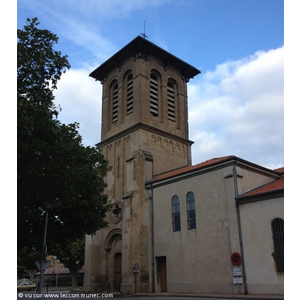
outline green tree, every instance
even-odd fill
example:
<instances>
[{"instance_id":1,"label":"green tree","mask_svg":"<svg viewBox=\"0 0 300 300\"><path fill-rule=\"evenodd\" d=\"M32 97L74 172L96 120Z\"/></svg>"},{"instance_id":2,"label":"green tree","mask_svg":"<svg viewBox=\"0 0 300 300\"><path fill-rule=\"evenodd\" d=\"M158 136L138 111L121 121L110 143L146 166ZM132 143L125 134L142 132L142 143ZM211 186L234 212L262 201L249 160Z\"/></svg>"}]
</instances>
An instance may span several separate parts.
<instances>
[{"instance_id":1,"label":"green tree","mask_svg":"<svg viewBox=\"0 0 300 300\"><path fill-rule=\"evenodd\" d=\"M71 241L76 241L86 234L95 234L97 230L107 226L105 216L110 207L107 203L107 196L103 194L105 186L104 179L106 175L108 164L98 147L85 147L82 143L82 139L78 132L79 123L63 124L58 120L59 108L54 105L54 97L53 92L63 72L70 68L67 56L62 56L61 52L54 50L54 46L58 41L58 37L49 31L38 28L39 23L37 18L27 19L27 24L23 30L17 30L18 41L17 46L17 118L17 146L18 210L17 214L18 222L17 226L18 250L26 248L32 250L41 251L43 239L46 209L48 204L48 234L47 238L48 252L55 254L51 249L51 245L60 244L61 249Z\"/></svg>"},{"instance_id":2,"label":"green tree","mask_svg":"<svg viewBox=\"0 0 300 300\"><path fill-rule=\"evenodd\" d=\"M77 288L78 284L77 279L77 274L84 264L85 246L85 236L81 236L83 237L75 239L72 238L68 239L61 248L61 244L55 245L54 246L55 251L60 259L60 260L64 265L66 267L69 269L72 279L72 286Z\"/></svg>"},{"instance_id":3,"label":"green tree","mask_svg":"<svg viewBox=\"0 0 300 300\"><path fill-rule=\"evenodd\" d=\"M23 270L23 271L22 275L21 273L19 278L24 277L24 273L27 273L27 277L29 274L30 279L33 280L35 275L38 270L36 265L35 262L41 260L41 253L37 252L29 252L28 249L24 248L19 252L18 263L18 272L19 270Z\"/></svg>"},{"instance_id":4,"label":"green tree","mask_svg":"<svg viewBox=\"0 0 300 300\"><path fill-rule=\"evenodd\" d=\"M21 266L17 265L17 278L19 279L24 277L24 275L26 268L25 266Z\"/></svg>"}]
</instances>

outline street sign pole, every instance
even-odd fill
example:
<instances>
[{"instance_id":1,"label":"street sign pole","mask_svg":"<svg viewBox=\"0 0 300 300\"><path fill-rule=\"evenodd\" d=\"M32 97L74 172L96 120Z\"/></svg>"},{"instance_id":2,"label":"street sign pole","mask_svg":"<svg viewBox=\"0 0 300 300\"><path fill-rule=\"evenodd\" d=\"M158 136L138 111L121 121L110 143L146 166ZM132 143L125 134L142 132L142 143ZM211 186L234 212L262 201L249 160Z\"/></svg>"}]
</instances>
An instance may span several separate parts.
<instances>
[{"instance_id":1,"label":"street sign pole","mask_svg":"<svg viewBox=\"0 0 300 300\"><path fill-rule=\"evenodd\" d=\"M139 272L139 266L136 262L133 267L133 271L135 276L135 295L137 292L137 275Z\"/></svg>"},{"instance_id":2,"label":"street sign pole","mask_svg":"<svg viewBox=\"0 0 300 300\"><path fill-rule=\"evenodd\" d=\"M46 269L47 269L50 263L50 261L35 261L35 263L38 269L42 275L40 278L42 277L43 278L43 275ZM39 293L41 293L41 288L42 282L41 284L41 279L40 280L38 287Z\"/></svg>"},{"instance_id":3,"label":"street sign pole","mask_svg":"<svg viewBox=\"0 0 300 300\"><path fill-rule=\"evenodd\" d=\"M240 285L243 284L242 278L241 275L241 270L239 266L240 266L242 260L240 254L236 252L233 252L230 258L231 262L233 265L233 284L236 285L237 285L238 290L238 294L240 294Z\"/></svg>"},{"instance_id":4,"label":"street sign pole","mask_svg":"<svg viewBox=\"0 0 300 300\"><path fill-rule=\"evenodd\" d=\"M40 273L39 291L40 295L42 293L43 277L44 274L43 263L45 260L46 243L47 235L48 217L48 210L46 210L45 226L44 231L44 236L42 252L41 268Z\"/></svg>"}]
</instances>

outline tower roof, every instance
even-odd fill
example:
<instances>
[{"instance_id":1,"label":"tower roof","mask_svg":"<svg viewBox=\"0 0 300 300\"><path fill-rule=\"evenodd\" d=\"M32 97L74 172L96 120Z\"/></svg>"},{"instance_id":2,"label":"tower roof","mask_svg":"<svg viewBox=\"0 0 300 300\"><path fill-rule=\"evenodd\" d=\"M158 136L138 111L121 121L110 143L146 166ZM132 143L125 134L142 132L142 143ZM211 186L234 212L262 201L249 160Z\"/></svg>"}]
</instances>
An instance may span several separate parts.
<instances>
[{"instance_id":1,"label":"tower roof","mask_svg":"<svg viewBox=\"0 0 300 300\"><path fill-rule=\"evenodd\" d=\"M122 61L129 57L138 58L142 58L146 59L150 54L160 59L163 63L165 67L172 66L181 71L183 76L187 79L192 78L200 73L200 70L199 70L156 45L151 42L140 36L138 36L121 49L101 65L92 72L91 71L90 76L96 79L101 81L105 79L108 72L114 68L119 66Z\"/></svg>"}]
</instances>

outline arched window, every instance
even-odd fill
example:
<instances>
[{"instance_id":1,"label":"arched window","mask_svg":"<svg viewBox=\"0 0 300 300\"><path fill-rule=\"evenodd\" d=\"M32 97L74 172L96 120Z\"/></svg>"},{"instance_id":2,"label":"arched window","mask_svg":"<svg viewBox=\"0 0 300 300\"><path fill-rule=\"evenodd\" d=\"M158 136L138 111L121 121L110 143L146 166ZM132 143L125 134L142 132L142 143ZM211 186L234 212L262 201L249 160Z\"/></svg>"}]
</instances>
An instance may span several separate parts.
<instances>
[{"instance_id":1,"label":"arched window","mask_svg":"<svg viewBox=\"0 0 300 300\"><path fill-rule=\"evenodd\" d=\"M112 106L112 122L114 123L118 121L118 85L117 81L114 81L111 86L113 88L111 88Z\"/></svg>"},{"instance_id":2,"label":"arched window","mask_svg":"<svg viewBox=\"0 0 300 300\"><path fill-rule=\"evenodd\" d=\"M275 218L274 220L273 218L271 225L272 227L272 231L274 248L273 259L274 257L276 267L276 271L279 273L283 273L284 271L284 223L283 219L279 218Z\"/></svg>"},{"instance_id":3,"label":"arched window","mask_svg":"<svg viewBox=\"0 0 300 300\"><path fill-rule=\"evenodd\" d=\"M186 197L187 216L187 222L188 230L192 229L196 229L196 222L195 205L195 199L194 194L193 192L189 192Z\"/></svg>"},{"instance_id":4,"label":"arched window","mask_svg":"<svg viewBox=\"0 0 300 300\"><path fill-rule=\"evenodd\" d=\"M133 113L133 75L131 74L130 73L127 77L127 102L126 111L127 115Z\"/></svg>"},{"instance_id":5,"label":"arched window","mask_svg":"<svg viewBox=\"0 0 300 300\"><path fill-rule=\"evenodd\" d=\"M159 113L159 100L158 81L158 77L155 73L151 73L150 78L150 111L153 116L157 117Z\"/></svg>"},{"instance_id":6,"label":"arched window","mask_svg":"<svg viewBox=\"0 0 300 300\"><path fill-rule=\"evenodd\" d=\"M180 201L178 196L176 195L172 197L172 222L173 232L179 231L181 230L180 215Z\"/></svg>"},{"instance_id":7,"label":"arched window","mask_svg":"<svg viewBox=\"0 0 300 300\"><path fill-rule=\"evenodd\" d=\"M169 80L167 84L167 105L168 119L174 122L175 122L175 86L173 82Z\"/></svg>"}]
</instances>

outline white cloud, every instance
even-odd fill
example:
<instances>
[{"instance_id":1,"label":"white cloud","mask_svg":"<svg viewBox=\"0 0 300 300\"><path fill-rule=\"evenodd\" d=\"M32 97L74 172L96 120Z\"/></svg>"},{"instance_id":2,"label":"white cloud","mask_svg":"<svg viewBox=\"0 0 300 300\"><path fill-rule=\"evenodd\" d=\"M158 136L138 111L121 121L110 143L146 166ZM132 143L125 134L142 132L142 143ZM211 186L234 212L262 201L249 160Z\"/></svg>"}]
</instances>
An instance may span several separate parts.
<instances>
[{"instance_id":1,"label":"white cloud","mask_svg":"<svg viewBox=\"0 0 300 300\"><path fill-rule=\"evenodd\" d=\"M253 56L237 61L227 62L216 67L215 71L200 75L189 83L188 89L189 103L189 113L190 139L196 143L192 146L193 164L215 157L229 155L234 155L258 164L271 168L283 167L283 111L284 107L283 100L283 47L267 52L257 52ZM95 82L89 75L93 68L87 67L83 69L71 69L64 74L55 93L56 103L62 105L62 111L59 116L60 120L65 123L79 122L84 144L93 146L100 141L101 121L102 86L99 82Z\"/></svg>"},{"instance_id":2,"label":"white cloud","mask_svg":"<svg viewBox=\"0 0 300 300\"><path fill-rule=\"evenodd\" d=\"M275 168L283 165L283 150L284 88L283 72L284 64L283 54L284 47L266 52L257 52L252 56L241 60L226 62L217 66L215 70L199 76L188 88L189 96L189 111L190 139L196 143L192 146L193 163L198 163L214 157L232 154L270 168Z\"/></svg>"},{"instance_id":3,"label":"white cloud","mask_svg":"<svg viewBox=\"0 0 300 300\"><path fill-rule=\"evenodd\" d=\"M87 146L93 146L101 140L101 111L102 87L100 83L95 81L93 78L89 77L89 73L93 70L90 67L85 69L76 69L67 71L61 78L60 82L58 84L58 88L55 92L55 104L61 106L62 110L59 114L58 119L63 123L67 124L77 122L80 124L79 132L83 139L83 143Z\"/></svg>"},{"instance_id":4,"label":"white cloud","mask_svg":"<svg viewBox=\"0 0 300 300\"><path fill-rule=\"evenodd\" d=\"M93 60L102 61L106 60L110 55L118 50L114 43L102 32L101 27L99 28L97 23L91 17L91 15L86 14L86 10L92 10L94 14L97 10L100 13L95 17L102 19L104 18L103 14L104 14L103 10L100 10L99 3L97 5L91 6L79 1L76 5L67 1L61 2L54 2L51 7L42 5L43 3L33 1L32 10L36 11L36 13L43 21L40 27L50 26L49 30L55 32L60 37L59 44L63 38L64 39L68 49L75 49L76 53L69 53L67 54L79 58L85 57L85 62L89 59L88 55L92 55ZM78 47L70 46L67 44L78 46Z\"/></svg>"},{"instance_id":5,"label":"white cloud","mask_svg":"<svg viewBox=\"0 0 300 300\"><path fill-rule=\"evenodd\" d=\"M65 17L62 16L60 23L66 25L60 28L60 34L68 40L73 43L79 46L78 51L88 51L83 53L77 53L76 56L83 56L92 55L93 59L91 60L99 61L103 61L109 58L110 55L117 51L117 47L107 38L102 35L99 31L90 24L81 23L76 20L65 20Z\"/></svg>"}]
</instances>

